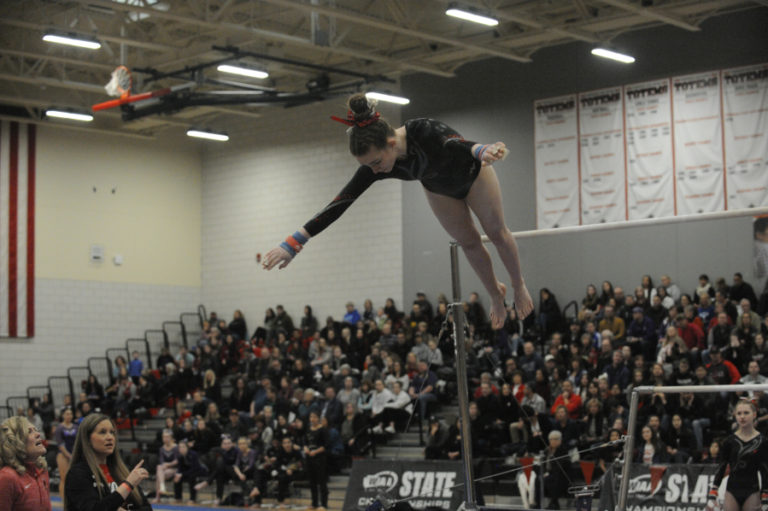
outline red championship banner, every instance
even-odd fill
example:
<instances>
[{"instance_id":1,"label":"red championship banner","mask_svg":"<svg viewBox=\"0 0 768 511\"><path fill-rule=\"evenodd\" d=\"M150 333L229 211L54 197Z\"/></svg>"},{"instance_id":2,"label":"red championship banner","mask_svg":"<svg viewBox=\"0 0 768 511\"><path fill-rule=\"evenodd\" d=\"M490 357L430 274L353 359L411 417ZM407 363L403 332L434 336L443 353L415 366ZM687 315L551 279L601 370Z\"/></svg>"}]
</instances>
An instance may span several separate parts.
<instances>
[{"instance_id":1,"label":"red championship banner","mask_svg":"<svg viewBox=\"0 0 768 511\"><path fill-rule=\"evenodd\" d=\"M724 137L726 172L727 209L732 210L764 206L768 206L768 64L752 66L722 71L724 119Z\"/></svg>"},{"instance_id":2,"label":"red championship banner","mask_svg":"<svg viewBox=\"0 0 768 511\"><path fill-rule=\"evenodd\" d=\"M4 121L0 121L0 337L22 338L34 336L34 286L35 168L36 126Z\"/></svg>"},{"instance_id":3,"label":"red championship banner","mask_svg":"<svg viewBox=\"0 0 768 511\"><path fill-rule=\"evenodd\" d=\"M721 211L725 209L725 200L723 164L720 80L718 71L672 78L672 84L674 127L675 168L676 172L677 215L685 215Z\"/></svg>"},{"instance_id":4,"label":"red championship banner","mask_svg":"<svg viewBox=\"0 0 768 511\"><path fill-rule=\"evenodd\" d=\"M579 117L581 196L581 224L590 224L622 221L626 220L626 199L624 141L624 126L623 98L621 87L611 88L579 94Z\"/></svg>"},{"instance_id":5,"label":"red championship banner","mask_svg":"<svg viewBox=\"0 0 768 511\"><path fill-rule=\"evenodd\" d=\"M626 143L628 216L630 220L650 218L675 216L674 169L672 135L670 81L667 79L624 86Z\"/></svg>"},{"instance_id":6,"label":"red championship banner","mask_svg":"<svg viewBox=\"0 0 768 511\"><path fill-rule=\"evenodd\" d=\"M541 229L579 225L579 176L577 108L575 95L534 101L537 208L537 227Z\"/></svg>"}]
</instances>

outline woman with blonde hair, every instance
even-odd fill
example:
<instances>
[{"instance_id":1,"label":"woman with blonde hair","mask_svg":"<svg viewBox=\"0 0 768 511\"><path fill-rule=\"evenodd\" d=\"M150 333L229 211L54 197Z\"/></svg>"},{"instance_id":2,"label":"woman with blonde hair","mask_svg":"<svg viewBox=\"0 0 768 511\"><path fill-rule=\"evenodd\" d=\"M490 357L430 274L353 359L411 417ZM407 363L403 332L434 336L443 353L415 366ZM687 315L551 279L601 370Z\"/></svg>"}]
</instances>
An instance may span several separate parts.
<instances>
[{"instance_id":1,"label":"woman with blonde hair","mask_svg":"<svg viewBox=\"0 0 768 511\"><path fill-rule=\"evenodd\" d=\"M0 426L0 472L0 508L4 511L51 511L49 480L45 458L46 450L41 433L24 417L17 416L6 419Z\"/></svg>"},{"instance_id":2,"label":"woman with blonde hair","mask_svg":"<svg viewBox=\"0 0 768 511\"><path fill-rule=\"evenodd\" d=\"M117 447L116 426L108 416L94 413L84 418L80 425L72 454L70 471L64 489L64 511L147 511L153 509L139 487L140 483L149 476L149 472L143 467L143 459L130 472L123 461Z\"/></svg>"}]
</instances>

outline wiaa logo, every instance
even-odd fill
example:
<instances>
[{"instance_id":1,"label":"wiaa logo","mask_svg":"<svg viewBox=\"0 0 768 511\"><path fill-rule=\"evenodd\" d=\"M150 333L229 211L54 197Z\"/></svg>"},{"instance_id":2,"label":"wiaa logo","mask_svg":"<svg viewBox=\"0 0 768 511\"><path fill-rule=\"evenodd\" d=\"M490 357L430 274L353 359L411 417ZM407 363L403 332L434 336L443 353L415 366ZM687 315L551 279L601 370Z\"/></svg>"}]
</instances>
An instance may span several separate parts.
<instances>
[{"instance_id":1,"label":"wiaa logo","mask_svg":"<svg viewBox=\"0 0 768 511\"><path fill-rule=\"evenodd\" d=\"M647 474L636 477L630 479L628 493L633 494L646 494L650 497L655 495L659 491L662 486L659 481L655 486L655 488L652 487L651 474Z\"/></svg>"},{"instance_id":2,"label":"wiaa logo","mask_svg":"<svg viewBox=\"0 0 768 511\"><path fill-rule=\"evenodd\" d=\"M382 471L377 473L368 475L363 478L363 487L364 491L370 491L380 493L386 493L394 489L398 483L398 476L396 472L392 471Z\"/></svg>"}]
</instances>

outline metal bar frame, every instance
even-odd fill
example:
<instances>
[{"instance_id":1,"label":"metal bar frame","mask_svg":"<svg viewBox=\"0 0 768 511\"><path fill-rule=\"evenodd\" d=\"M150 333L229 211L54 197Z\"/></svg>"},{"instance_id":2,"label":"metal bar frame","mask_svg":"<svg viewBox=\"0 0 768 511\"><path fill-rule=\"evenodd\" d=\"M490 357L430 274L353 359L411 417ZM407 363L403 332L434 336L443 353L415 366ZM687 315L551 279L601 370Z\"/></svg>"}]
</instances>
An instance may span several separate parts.
<instances>
[{"instance_id":1,"label":"metal bar frame","mask_svg":"<svg viewBox=\"0 0 768 511\"><path fill-rule=\"evenodd\" d=\"M641 386L632 390L628 422L628 430L625 440L624 463L622 470L618 501L615 510L620 511L626 509L627 504L630 470L634 445L634 438L636 433L637 409L640 394L665 393L665 394L692 393L732 392L755 391L768 392L768 384L740 384L736 385L693 385L671 386Z\"/></svg>"},{"instance_id":2,"label":"metal bar frame","mask_svg":"<svg viewBox=\"0 0 768 511\"><path fill-rule=\"evenodd\" d=\"M460 306L454 308L454 323L457 372L457 380L459 388L459 410L461 419L462 455L466 493L465 509L469 511L479 509L476 499L472 461L471 438L468 408L469 399L466 375L466 345L463 323L463 311ZM621 222L524 231L513 233L516 239L533 238L545 236L631 228L645 226L683 223L768 214L768 207L756 208L673 217L645 219ZM625 450L625 466L623 471L617 511L626 509L626 505L629 477L629 465L632 459L633 439L635 435L638 397L640 393L665 392L669 393L731 391L738 387L739 391L756 390L768 391L768 385L742 385L734 386L715 386L641 387L634 389L630 399L629 422ZM453 306L461 304L461 293L458 254L459 243L452 239L450 246ZM489 243L490 239L485 234L481 238L482 243Z\"/></svg>"}]
</instances>

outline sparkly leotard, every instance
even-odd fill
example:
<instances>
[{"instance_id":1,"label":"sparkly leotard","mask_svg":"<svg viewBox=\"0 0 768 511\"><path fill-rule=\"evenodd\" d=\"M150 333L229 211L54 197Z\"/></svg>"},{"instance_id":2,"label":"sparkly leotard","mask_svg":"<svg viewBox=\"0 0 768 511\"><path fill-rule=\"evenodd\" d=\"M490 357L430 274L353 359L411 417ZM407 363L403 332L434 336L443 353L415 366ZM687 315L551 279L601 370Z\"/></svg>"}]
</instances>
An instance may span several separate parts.
<instances>
[{"instance_id":1,"label":"sparkly leotard","mask_svg":"<svg viewBox=\"0 0 768 511\"><path fill-rule=\"evenodd\" d=\"M303 226L311 236L315 236L337 219L365 190L378 180L393 178L404 180L419 180L426 189L434 193L464 200L468 193L481 168L481 164L472 154L471 149L475 142L466 141L454 130L442 122L430 119L414 119L405 122L407 155L397 159L391 172L375 174L369 166L360 166L350 181L328 205Z\"/></svg>"}]
</instances>

